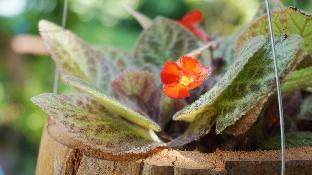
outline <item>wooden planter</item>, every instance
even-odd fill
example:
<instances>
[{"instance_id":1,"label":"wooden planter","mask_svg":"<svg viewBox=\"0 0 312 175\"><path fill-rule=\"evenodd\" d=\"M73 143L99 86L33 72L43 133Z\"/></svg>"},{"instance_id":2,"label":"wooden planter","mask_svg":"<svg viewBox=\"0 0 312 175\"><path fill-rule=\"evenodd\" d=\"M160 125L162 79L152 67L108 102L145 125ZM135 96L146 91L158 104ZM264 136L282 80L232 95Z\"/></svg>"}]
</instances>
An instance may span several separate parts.
<instances>
[{"instance_id":1,"label":"wooden planter","mask_svg":"<svg viewBox=\"0 0 312 175\"><path fill-rule=\"evenodd\" d=\"M87 154L82 150L75 148L71 148L56 141L50 136L45 126L41 141L36 172L37 175L111 175L202 175L219 175L226 174L249 175L257 174L261 175L265 174L274 175L280 174L280 163L279 159L280 151L266 151L244 152L234 152L218 151L214 153L205 154L193 151L181 151L169 149L164 149L143 159L127 161L120 161L108 160ZM287 160L286 165L286 174L293 175L312 175L312 147L303 147L299 148L288 149L286 153Z\"/></svg>"}]
</instances>

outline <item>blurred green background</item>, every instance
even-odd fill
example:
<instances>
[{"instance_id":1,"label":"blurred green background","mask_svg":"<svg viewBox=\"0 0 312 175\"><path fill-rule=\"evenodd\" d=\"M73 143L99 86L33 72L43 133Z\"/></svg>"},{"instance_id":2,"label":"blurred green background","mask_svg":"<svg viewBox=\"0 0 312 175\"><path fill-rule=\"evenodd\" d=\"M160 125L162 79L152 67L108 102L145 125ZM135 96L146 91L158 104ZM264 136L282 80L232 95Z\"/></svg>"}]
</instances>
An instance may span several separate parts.
<instances>
[{"instance_id":1,"label":"blurred green background","mask_svg":"<svg viewBox=\"0 0 312 175\"><path fill-rule=\"evenodd\" d=\"M54 66L49 56L39 53L43 51L40 40L22 40L18 38L23 34L30 34L38 36L37 24L40 19L47 19L56 23L61 24L63 0L0 0L0 174L13 175L23 175L34 174L41 133L46 117L42 111L31 103L30 98L40 93L52 91L54 71ZM203 25L210 34L224 36L237 32L241 26L253 19L259 5L260 0L143 0L69 0L69 8L66 28L70 29L89 42L95 45L109 45L131 51L137 37L142 29L138 24L123 8L122 4L127 4L152 18L158 15L162 15L178 20L186 13L194 8L202 10L206 17ZM312 2L308 0L297 0L296 6L311 12ZM40 51L33 55L22 49L26 44ZM284 0L284 5L291 5L293 0ZM66 91L66 86L60 84L61 91Z\"/></svg>"}]
</instances>

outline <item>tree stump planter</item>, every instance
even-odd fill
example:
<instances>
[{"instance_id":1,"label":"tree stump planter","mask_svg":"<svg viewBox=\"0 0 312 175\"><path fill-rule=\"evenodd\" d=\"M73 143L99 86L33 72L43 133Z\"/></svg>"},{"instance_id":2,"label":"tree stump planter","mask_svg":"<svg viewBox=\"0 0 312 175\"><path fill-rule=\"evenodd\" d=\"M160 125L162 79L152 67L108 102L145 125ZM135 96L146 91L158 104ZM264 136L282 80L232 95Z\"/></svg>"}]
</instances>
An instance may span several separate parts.
<instances>
[{"instance_id":1,"label":"tree stump planter","mask_svg":"<svg viewBox=\"0 0 312 175\"><path fill-rule=\"evenodd\" d=\"M273 175L280 174L280 151L257 151L249 152L243 151L239 152L221 151L206 154L193 151L182 151L170 149L162 149L157 152L142 158L133 157L128 160L110 160L102 158L100 155L94 155L90 154L91 150L86 152L81 149L69 147L57 141L51 137L46 126L42 136L38 159L36 173L38 175L103 175L190 175L221 175L225 174L242 175L246 174L251 175L255 174L259 175L268 174ZM312 175L312 147L289 148L286 153L286 174L293 175Z\"/></svg>"}]
</instances>

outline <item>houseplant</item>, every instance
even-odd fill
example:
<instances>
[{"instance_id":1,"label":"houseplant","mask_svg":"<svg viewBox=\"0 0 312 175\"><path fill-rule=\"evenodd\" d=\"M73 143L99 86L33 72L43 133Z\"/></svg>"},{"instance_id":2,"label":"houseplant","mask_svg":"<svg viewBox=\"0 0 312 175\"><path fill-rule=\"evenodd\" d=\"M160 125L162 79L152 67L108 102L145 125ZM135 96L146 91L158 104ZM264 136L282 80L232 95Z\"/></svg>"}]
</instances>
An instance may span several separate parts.
<instances>
[{"instance_id":1,"label":"houseplant","mask_svg":"<svg viewBox=\"0 0 312 175\"><path fill-rule=\"evenodd\" d=\"M264 159L278 160L275 152L250 152L257 149L278 149L276 142L279 138L271 137L277 124L274 109L274 74L272 64L270 44L268 38L266 16L260 16L234 36L226 38L208 36L198 25L202 17L200 11L192 11L178 22L161 16L151 20L137 12L133 13L144 29L135 46L132 54L115 48L94 48L72 33L48 21L40 21L39 26L40 32L49 49L53 59L61 70L63 80L77 90L74 94L62 95L47 93L36 96L32 100L50 116L42 140L37 169L37 174L94 174L98 173L113 174L196 174L201 173L224 174L226 170L224 162L229 159L242 159L255 156L255 160L260 160L259 155L266 155ZM308 77L312 75L311 58L311 39L312 29L311 16L297 9L284 7L275 11L273 15L279 71L284 93L299 93L302 101L300 111L292 114L297 115L289 119L289 125L295 125L297 130L286 135L287 147L300 147L289 151L293 153L288 159L311 159L311 154L303 154L309 151L312 140L312 133L301 122L311 121L310 95L311 81ZM301 171L305 173L311 162L303 162ZM189 58L187 63L188 70L183 68L183 58ZM250 151L237 153L220 151L217 150L239 151ZM167 62L175 66L166 68ZM200 152L187 152L195 149ZM165 90L169 87L181 87ZM273 171L270 165L267 171ZM196 86L188 87L195 82ZM297 100L293 94L289 95ZM214 160L220 164L213 164ZM290 168L289 172L296 172ZM178 148L186 150L181 152Z\"/></svg>"}]
</instances>

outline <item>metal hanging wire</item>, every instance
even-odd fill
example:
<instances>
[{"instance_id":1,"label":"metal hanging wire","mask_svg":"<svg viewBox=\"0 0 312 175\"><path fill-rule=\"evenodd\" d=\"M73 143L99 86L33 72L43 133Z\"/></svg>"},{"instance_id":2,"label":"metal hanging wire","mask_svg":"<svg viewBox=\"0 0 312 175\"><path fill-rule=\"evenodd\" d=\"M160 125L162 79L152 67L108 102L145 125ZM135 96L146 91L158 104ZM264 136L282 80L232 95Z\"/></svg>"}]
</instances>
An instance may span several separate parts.
<instances>
[{"instance_id":1,"label":"metal hanging wire","mask_svg":"<svg viewBox=\"0 0 312 175\"><path fill-rule=\"evenodd\" d=\"M58 92L58 84L60 76L60 72L56 64L55 67L55 72L53 86L53 93L57 94ZM62 17L62 28L65 29L67 16L68 8L68 0L64 0L63 12Z\"/></svg>"},{"instance_id":2,"label":"metal hanging wire","mask_svg":"<svg viewBox=\"0 0 312 175\"><path fill-rule=\"evenodd\" d=\"M272 18L270 10L270 5L269 0L266 0L266 8L269 26L269 30L271 43L273 59L274 70L275 74L276 83L276 87L278 102L279 116L280 122L280 126L281 144L281 175L284 175L285 173L285 144L284 125L283 107L282 96L281 97L280 83L278 73L277 61L276 57L275 48L275 44L273 31L272 22Z\"/></svg>"}]
</instances>

